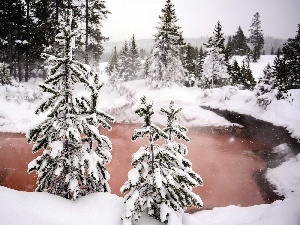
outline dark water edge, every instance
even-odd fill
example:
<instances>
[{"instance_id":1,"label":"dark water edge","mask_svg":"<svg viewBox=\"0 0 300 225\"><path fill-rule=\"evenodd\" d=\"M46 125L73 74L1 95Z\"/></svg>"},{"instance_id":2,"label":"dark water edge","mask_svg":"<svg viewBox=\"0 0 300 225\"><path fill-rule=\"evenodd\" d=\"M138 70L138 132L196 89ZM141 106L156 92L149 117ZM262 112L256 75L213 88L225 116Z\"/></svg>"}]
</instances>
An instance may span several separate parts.
<instances>
[{"instance_id":1,"label":"dark water edge","mask_svg":"<svg viewBox=\"0 0 300 225\"><path fill-rule=\"evenodd\" d=\"M277 146L283 143L287 143L291 150L296 154L300 153L300 140L293 138L287 129L283 127L272 125L274 124L261 120L257 119L251 116L238 113L226 110L222 110L204 106L201 106L201 108L211 111L233 123L241 124L244 128L235 128L238 130L237 134L243 137L247 137L252 138L264 144L268 147L272 148Z\"/></svg>"},{"instance_id":2,"label":"dark water edge","mask_svg":"<svg viewBox=\"0 0 300 225\"><path fill-rule=\"evenodd\" d=\"M278 154L272 152L272 148L284 143L288 144L288 145L295 155L300 152L300 141L292 137L287 129L283 127L272 125L274 124L261 120L260 120L248 115L245 115L230 111L201 106L204 109L209 110L224 118L233 123L241 124L243 128L236 127L226 128L227 131L233 133L238 136L249 138L256 140L262 143L266 146L267 151L252 151L252 155L253 153L262 159L267 163L267 169L257 171L252 175L257 184L260 190L260 192L265 202L269 204L277 200L284 200L284 196L281 196L276 193L276 187L267 180L265 176L268 168L274 168L278 166L285 161L284 157Z\"/></svg>"}]
</instances>

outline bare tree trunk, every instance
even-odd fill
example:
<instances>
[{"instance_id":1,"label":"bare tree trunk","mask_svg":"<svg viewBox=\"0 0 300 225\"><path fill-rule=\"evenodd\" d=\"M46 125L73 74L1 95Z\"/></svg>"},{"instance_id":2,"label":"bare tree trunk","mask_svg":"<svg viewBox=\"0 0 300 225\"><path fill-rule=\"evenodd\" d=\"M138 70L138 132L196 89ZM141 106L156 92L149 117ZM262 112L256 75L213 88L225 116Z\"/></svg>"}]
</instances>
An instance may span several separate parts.
<instances>
[{"instance_id":1,"label":"bare tree trunk","mask_svg":"<svg viewBox=\"0 0 300 225\"><path fill-rule=\"evenodd\" d=\"M18 49L17 52L17 58L18 72L19 82L23 81L22 80L22 70L21 59L21 55Z\"/></svg>"},{"instance_id":2,"label":"bare tree trunk","mask_svg":"<svg viewBox=\"0 0 300 225\"><path fill-rule=\"evenodd\" d=\"M85 63L88 64L88 0L86 0L86 30L85 45Z\"/></svg>"},{"instance_id":3,"label":"bare tree trunk","mask_svg":"<svg viewBox=\"0 0 300 225\"><path fill-rule=\"evenodd\" d=\"M29 53L29 36L30 38L29 30L29 9L30 5L29 7L30 0L26 0L27 8L26 22L26 26L27 42L28 42L26 47L25 56L25 82L28 82L29 78L29 61L28 57Z\"/></svg>"},{"instance_id":4,"label":"bare tree trunk","mask_svg":"<svg viewBox=\"0 0 300 225\"><path fill-rule=\"evenodd\" d=\"M17 60L18 74L19 82L23 81L22 80L22 74L21 59L20 48L20 44L16 44L16 55ZM16 40L19 40L21 35L20 36L21 32L21 29L20 24L17 24L17 31ZM21 8L19 4L18 5L18 12L21 16ZM18 0L17 3L19 3Z\"/></svg>"},{"instance_id":5,"label":"bare tree trunk","mask_svg":"<svg viewBox=\"0 0 300 225\"><path fill-rule=\"evenodd\" d=\"M8 42L9 48L8 54L9 60L8 58L9 64L10 75L12 76L13 72L13 66L12 51L12 34L11 36L12 26L10 21L9 24L9 29L8 36L8 40L9 44ZM16 79L16 74L14 74L14 78Z\"/></svg>"}]
</instances>

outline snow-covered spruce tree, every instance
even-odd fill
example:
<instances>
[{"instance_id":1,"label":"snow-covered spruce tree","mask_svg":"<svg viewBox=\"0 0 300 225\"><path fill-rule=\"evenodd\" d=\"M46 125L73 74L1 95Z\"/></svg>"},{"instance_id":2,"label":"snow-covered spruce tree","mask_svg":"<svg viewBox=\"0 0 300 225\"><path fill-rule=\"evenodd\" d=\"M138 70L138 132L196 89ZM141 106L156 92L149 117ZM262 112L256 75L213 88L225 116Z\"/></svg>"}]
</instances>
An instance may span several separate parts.
<instances>
[{"instance_id":1,"label":"snow-covered spruce tree","mask_svg":"<svg viewBox=\"0 0 300 225\"><path fill-rule=\"evenodd\" d=\"M213 36L209 38L208 43L204 45L206 45L207 49L207 54L204 60L203 67L203 74L201 78L199 86L203 88L209 88L220 87L228 84L229 80L228 67L230 66L228 61L229 53L227 49L225 48L224 44L225 40L223 36L222 29L220 22L218 22L214 29Z\"/></svg>"},{"instance_id":2,"label":"snow-covered spruce tree","mask_svg":"<svg viewBox=\"0 0 300 225\"><path fill-rule=\"evenodd\" d=\"M147 214L161 221L160 214L163 206L162 179L159 166L160 159L156 157L159 151L159 146L153 143L160 138L168 138L167 134L152 122L153 110L153 103L146 100L145 95L141 99L141 103L135 111L137 115L144 118L144 124L140 129L136 129L132 137L132 141L142 138L147 137L149 138L149 146L141 147L132 157L132 164L133 168L128 172L128 179L121 188L121 193L126 193L125 198L126 209L122 216L123 222L124 225L131 224L132 220L138 221L143 211L147 210Z\"/></svg>"},{"instance_id":3,"label":"snow-covered spruce tree","mask_svg":"<svg viewBox=\"0 0 300 225\"><path fill-rule=\"evenodd\" d=\"M1 63L0 64L0 83L3 85L10 85L11 83L11 79L9 65L7 63L3 62Z\"/></svg>"},{"instance_id":4,"label":"snow-covered spruce tree","mask_svg":"<svg viewBox=\"0 0 300 225\"><path fill-rule=\"evenodd\" d=\"M184 157L188 152L187 148L183 143L178 143L173 139L182 139L188 142L189 138L186 136L187 128L177 122L177 114L182 110L173 107L175 102L171 101L168 109L161 108L161 112L165 114L168 120L166 127L162 129L168 136L166 144L162 145L157 154L156 157L159 162L159 171L162 178L162 183L161 194L163 198L162 200L161 207L167 208L160 213L161 222L167 221L170 209L174 210L181 219L181 215L186 208L191 206L202 207L203 203L199 196L192 192L192 188L203 185L202 178L197 173L192 170L192 163Z\"/></svg>"},{"instance_id":5,"label":"snow-covered spruce tree","mask_svg":"<svg viewBox=\"0 0 300 225\"><path fill-rule=\"evenodd\" d=\"M204 88L209 88L220 87L226 85L228 82L229 76L227 71L227 67L226 63L225 56L222 52L222 49L218 47L218 43L216 38L214 35L210 40L210 46L207 50L207 54L203 64L203 74L200 81L200 86Z\"/></svg>"},{"instance_id":6,"label":"snow-covered spruce tree","mask_svg":"<svg viewBox=\"0 0 300 225\"><path fill-rule=\"evenodd\" d=\"M261 55L261 50L262 50L264 46L264 42L263 31L261 28L261 24L260 17L259 13L257 12L254 16L251 23L249 31L250 31L250 34L249 41L252 45L253 47L252 52L252 56L253 62L257 62Z\"/></svg>"},{"instance_id":7,"label":"snow-covered spruce tree","mask_svg":"<svg viewBox=\"0 0 300 225\"><path fill-rule=\"evenodd\" d=\"M258 105L259 105L265 109L271 103L272 99L272 97L270 93L272 90L274 86L275 80L275 78L273 74L272 68L269 63L266 66L263 71L263 76L259 78L257 85L256 85L255 89L257 100Z\"/></svg>"},{"instance_id":8,"label":"snow-covered spruce tree","mask_svg":"<svg viewBox=\"0 0 300 225\"><path fill-rule=\"evenodd\" d=\"M229 48L228 50L225 46L225 41L224 34L222 31L222 27L220 21L218 21L214 29L213 36L209 38L208 43L204 44L207 48L216 47L218 47L221 51L222 54L224 54L224 57L227 65L229 58Z\"/></svg>"},{"instance_id":9,"label":"snow-covered spruce tree","mask_svg":"<svg viewBox=\"0 0 300 225\"><path fill-rule=\"evenodd\" d=\"M178 20L175 11L174 6L170 0L166 0L165 6L162 10L162 15L159 16L160 22L157 28L157 33L155 36L155 42L152 53L148 60L149 64L145 73L147 75L146 80L146 84L152 88L157 88L170 87L174 82L180 84L184 81L184 69L181 62L180 57L180 48L183 44L182 35L180 31L179 32L180 27L175 24Z\"/></svg>"},{"instance_id":10,"label":"snow-covered spruce tree","mask_svg":"<svg viewBox=\"0 0 300 225\"><path fill-rule=\"evenodd\" d=\"M43 57L47 59L51 65L50 73L44 83L39 86L46 92L52 95L43 103L39 107L36 111L37 114L42 113L48 113L45 120L29 131L27 135L29 143L34 143L32 151L35 152L43 150L43 154L28 164L28 172L36 171L38 175L37 187L36 191L54 194L65 198L74 200L80 196L95 192L109 192L110 190L108 183L109 175L104 164L110 163L111 157L110 150L113 148L108 137L99 134L98 125L110 130L111 128L107 121L113 122L114 118L106 113L97 109L98 92L102 86L99 82L98 75L91 72L89 66L73 60L72 55L72 51L75 41L76 32L71 30L72 14L71 10L67 10L65 19L62 25L62 32L56 36L57 41L61 42L64 47L63 57L56 57L52 55L43 54ZM80 83L85 85L89 93L89 97L79 96L75 89L75 85Z\"/></svg>"}]
</instances>

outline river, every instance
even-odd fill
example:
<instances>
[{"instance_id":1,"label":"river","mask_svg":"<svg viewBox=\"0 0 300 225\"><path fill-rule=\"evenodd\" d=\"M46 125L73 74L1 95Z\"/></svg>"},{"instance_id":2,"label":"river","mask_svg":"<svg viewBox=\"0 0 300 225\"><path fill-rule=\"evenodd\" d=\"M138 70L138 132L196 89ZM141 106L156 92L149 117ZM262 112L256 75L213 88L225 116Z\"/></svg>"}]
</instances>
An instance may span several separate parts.
<instances>
[{"instance_id":1,"label":"river","mask_svg":"<svg viewBox=\"0 0 300 225\"><path fill-rule=\"evenodd\" d=\"M193 170L200 174L204 181L204 186L200 187L194 188L194 192L200 195L204 203L205 208L220 206L236 205L247 206L264 203L258 187L253 178L254 172L265 169L266 164L263 160L251 153L251 150L257 150L262 151L266 149L265 145L249 138L243 138L234 136L230 133L224 133L209 129L194 128L189 130L187 134L191 140L187 145L189 152L186 157L193 163ZM32 154L31 149L32 145L27 144L24 134L0 133L0 185L22 191L34 191L36 181L36 177L35 173L27 174L27 166L30 161L37 157L40 153ZM119 189L127 179L127 174L131 167L131 155L136 152L140 146L147 144L147 140L139 140L135 142L131 142L130 138L133 133L134 129L139 127L138 125L118 124L114 124L112 131L106 131L100 130L101 134L107 135L111 140L113 144L112 156L113 156L111 163L106 166L111 176L109 182L112 193L121 196Z\"/></svg>"}]
</instances>

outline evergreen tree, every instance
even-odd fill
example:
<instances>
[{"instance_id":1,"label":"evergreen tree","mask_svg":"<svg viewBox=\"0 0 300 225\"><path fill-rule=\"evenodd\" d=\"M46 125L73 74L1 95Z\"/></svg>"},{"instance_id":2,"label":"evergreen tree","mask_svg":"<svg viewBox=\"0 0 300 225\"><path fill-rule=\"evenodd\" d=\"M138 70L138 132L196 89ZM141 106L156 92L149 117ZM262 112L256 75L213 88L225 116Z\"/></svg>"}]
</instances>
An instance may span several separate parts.
<instances>
[{"instance_id":1,"label":"evergreen tree","mask_svg":"<svg viewBox=\"0 0 300 225\"><path fill-rule=\"evenodd\" d=\"M290 75L288 83L289 83L289 89L300 89L300 22L298 25L298 30L296 35L295 38L291 38L287 40L287 41L284 45L283 50L282 48L284 58L285 58L287 64L290 71Z\"/></svg>"},{"instance_id":2,"label":"evergreen tree","mask_svg":"<svg viewBox=\"0 0 300 225\"><path fill-rule=\"evenodd\" d=\"M203 184L202 178L192 170L192 163L184 157L188 152L187 147L181 143L177 143L174 139L182 139L189 142L189 138L186 136L187 128L177 122L178 118L177 114L181 111L181 108L177 109L173 107L175 102L171 101L168 109L161 108L161 112L167 116L167 125L163 130L168 136L166 143L161 147L157 158L160 159L160 173L164 180L162 190L162 197L163 195L162 205L172 209L180 215L186 208L191 206L202 207L203 203L199 196L198 196L192 192L192 188ZM165 223L165 217L167 220L168 214L168 210L163 210L166 212L160 214L160 221Z\"/></svg>"},{"instance_id":3,"label":"evergreen tree","mask_svg":"<svg viewBox=\"0 0 300 225\"><path fill-rule=\"evenodd\" d=\"M234 54L234 48L232 38L232 36L229 36L228 39L226 46L226 47L228 51L229 57L233 56Z\"/></svg>"},{"instance_id":4,"label":"evergreen tree","mask_svg":"<svg viewBox=\"0 0 300 225\"><path fill-rule=\"evenodd\" d=\"M241 83L241 69L236 59L233 62L232 66L231 67L230 74L231 80L231 84L234 86L239 86Z\"/></svg>"},{"instance_id":5,"label":"evergreen tree","mask_svg":"<svg viewBox=\"0 0 300 225\"><path fill-rule=\"evenodd\" d=\"M227 65L228 63L230 52L230 50L225 47L225 41L224 34L222 31L222 27L220 21L218 21L217 24L214 29L213 36L215 38L210 37L208 41L209 42L204 45L208 48L214 47L218 47L221 51L221 52L224 56Z\"/></svg>"},{"instance_id":6,"label":"evergreen tree","mask_svg":"<svg viewBox=\"0 0 300 225\"><path fill-rule=\"evenodd\" d=\"M253 62L258 62L256 61L260 58L261 52L264 46L264 42L263 31L261 28L261 25L260 16L258 12L253 16L252 22L249 29L250 33L249 41L252 45L253 47L252 54Z\"/></svg>"},{"instance_id":7,"label":"evergreen tree","mask_svg":"<svg viewBox=\"0 0 300 225\"><path fill-rule=\"evenodd\" d=\"M264 74L262 78L260 78L256 87L257 103L265 109L274 99L280 100L281 99L287 99L290 95L288 94L289 86L288 80L289 76L289 69L285 59L281 54L277 54L272 67L268 64L264 70Z\"/></svg>"},{"instance_id":8,"label":"evergreen tree","mask_svg":"<svg viewBox=\"0 0 300 225\"><path fill-rule=\"evenodd\" d=\"M119 78L123 80L124 81L128 81L132 79L132 74L130 69L128 65L130 64L129 49L127 41L125 41L124 45L121 50L119 59L118 64Z\"/></svg>"},{"instance_id":9,"label":"evergreen tree","mask_svg":"<svg viewBox=\"0 0 300 225\"><path fill-rule=\"evenodd\" d=\"M29 143L34 143L32 151L35 152L44 149L43 153L28 165L28 172L36 171L38 175L38 186L36 191L51 193L65 198L74 200L80 196L95 192L109 192L110 190L108 183L109 175L104 164L110 163L111 157L110 150L113 148L108 137L99 134L98 126L108 129L112 129L106 120L113 122L114 118L106 113L97 109L98 92L102 86L99 82L98 74L92 73L89 66L74 60L72 52L75 42L76 32L71 28L72 20L72 13L69 9L66 14L65 20L62 24L62 32L55 37L64 47L63 57L57 57L43 53L43 57L47 59L51 65L50 73L44 84L39 85L42 89L52 95L36 110L36 114L49 112L45 120L30 131L27 137ZM90 97L73 95L77 83L85 84L90 93Z\"/></svg>"},{"instance_id":10,"label":"evergreen tree","mask_svg":"<svg viewBox=\"0 0 300 225\"><path fill-rule=\"evenodd\" d=\"M250 49L247 44L247 39L244 34L240 26L239 25L238 30L234 36L233 35L232 42L232 50L234 55L238 55L242 56L243 55L247 55L250 51Z\"/></svg>"},{"instance_id":11,"label":"evergreen tree","mask_svg":"<svg viewBox=\"0 0 300 225\"><path fill-rule=\"evenodd\" d=\"M135 38L133 34L129 47L128 52L129 61L128 59L129 63L128 65L127 65L130 71L130 76L132 81L132 79L137 79L138 77L138 72L140 68L141 64L141 60L140 60L137 47L135 42Z\"/></svg>"},{"instance_id":12,"label":"evergreen tree","mask_svg":"<svg viewBox=\"0 0 300 225\"><path fill-rule=\"evenodd\" d=\"M203 51L202 46L201 46L198 52L195 63L195 70L194 75L195 73L195 79L199 81L202 75L203 71L203 63L206 56L205 52Z\"/></svg>"},{"instance_id":13,"label":"evergreen tree","mask_svg":"<svg viewBox=\"0 0 300 225\"><path fill-rule=\"evenodd\" d=\"M256 86L256 92L257 102L261 107L265 108L271 103L272 99L270 96L270 92L271 92L274 86L275 80L272 68L268 62L267 66L266 66L263 71L263 75L261 78L260 77Z\"/></svg>"},{"instance_id":14,"label":"evergreen tree","mask_svg":"<svg viewBox=\"0 0 300 225\"><path fill-rule=\"evenodd\" d=\"M252 72L250 68L249 61L248 61L244 59L242 63L242 65L240 69L241 77L241 81L242 87L243 89L247 89L251 90L255 87L256 83L256 82L252 74Z\"/></svg>"},{"instance_id":15,"label":"evergreen tree","mask_svg":"<svg viewBox=\"0 0 300 225\"><path fill-rule=\"evenodd\" d=\"M26 24L25 1L20 1L4 0L0 2L0 49L2 57L1 61L6 63L9 65L10 73L11 74L20 81L23 81L22 65L24 62L23 55L27 46L28 42L26 32Z\"/></svg>"},{"instance_id":16,"label":"evergreen tree","mask_svg":"<svg viewBox=\"0 0 300 225\"><path fill-rule=\"evenodd\" d=\"M255 87L256 83L249 65L249 61L248 61L245 59L243 59L241 67L235 59L233 62L230 73L232 85L239 87L239 89L247 89L251 90Z\"/></svg>"},{"instance_id":17,"label":"evergreen tree","mask_svg":"<svg viewBox=\"0 0 300 225\"><path fill-rule=\"evenodd\" d=\"M210 40L208 46L210 46L207 50L207 55L204 61L203 66L203 75L200 82L201 87L206 88L210 87L208 88L220 87L226 85L228 82L229 76L227 71L227 67L226 63L225 56L222 50L219 46L221 46L217 36L214 36L210 38Z\"/></svg>"},{"instance_id":18,"label":"evergreen tree","mask_svg":"<svg viewBox=\"0 0 300 225\"><path fill-rule=\"evenodd\" d=\"M118 54L116 48L116 46L115 46L113 51L111 55L111 57L108 63L108 64L105 69L108 75L110 76L113 70L118 67Z\"/></svg>"},{"instance_id":19,"label":"evergreen tree","mask_svg":"<svg viewBox=\"0 0 300 225\"><path fill-rule=\"evenodd\" d=\"M184 68L187 72L189 74L190 74L194 73L195 69L195 55L194 48L188 42L187 46L184 47L184 51L182 63Z\"/></svg>"},{"instance_id":20,"label":"evergreen tree","mask_svg":"<svg viewBox=\"0 0 300 225\"><path fill-rule=\"evenodd\" d=\"M276 98L279 100L280 99L284 99L287 97L287 93L289 89L289 79L291 76L290 71L286 60L279 52L274 60L274 61L272 69L274 78L275 78L274 86L271 88L277 90Z\"/></svg>"},{"instance_id":21,"label":"evergreen tree","mask_svg":"<svg viewBox=\"0 0 300 225\"><path fill-rule=\"evenodd\" d=\"M38 1L32 1L32 17L35 18L34 22L30 30L30 58L29 63L32 70L36 69L34 65L37 65L38 69L43 69L44 64L44 60L40 57L42 52L47 52L53 54L55 53L55 36L59 27L58 18L57 20L55 12L56 5L55 1L42 0ZM43 79L46 77L46 70L44 69Z\"/></svg>"},{"instance_id":22,"label":"evergreen tree","mask_svg":"<svg viewBox=\"0 0 300 225\"><path fill-rule=\"evenodd\" d=\"M179 31L180 27L175 24L178 20L175 11L174 6L171 2L171 0L166 0L165 6L162 10L162 14L163 15L159 16L160 22L157 28L158 32L155 36L155 42L152 53L149 59L148 71L144 71L146 75L147 73L146 82L147 85L153 88L158 88L167 87L171 86L173 82L178 83L182 83L184 76L184 69L180 60L180 48L183 44L183 40L181 32Z\"/></svg>"},{"instance_id":23,"label":"evergreen tree","mask_svg":"<svg viewBox=\"0 0 300 225\"><path fill-rule=\"evenodd\" d=\"M168 138L167 134L152 122L153 110L153 103L146 100L145 95L141 99L141 103L135 111L137 115L144 118L144 123L141 129L136 129L132 137L132 141L134 141L141 138L148 137L150 146L141 147L132 157L132 164L133 168L128 172L128 180L121 188L121 193L127 193L125 196L125 201L126 209L122 216L123 222L125 224L131 224L131 220L137 221L140 217L142 212L147 209L148 215L160 220L160 215L163 197L162 194L162 182L160 173L159 162L161 160L156 157L159 151L159 146L154 144L154 142L161 138Z\"/></svg>"},{"instance_id":24,"label":"evergreen tree","mask_svg":"<svg viewBox=\"0 0 300 225\"><path fill-rule=\"evenodd\" d=\"M104 0L87 0L83 1L82 0L81 9L79 12L79 17L84 25L82 30L84 33L84 38L85 54L86 52L85 59L85 63L88 63L88 61L93 61L91 62L97 63L100 59L101 54L103 53L104 49L102 45L104 41L108 40L108 38L103 36L101 30L102 26L102 22L107 19L108 14L110 14L106 7L106 4Z\"/></svg>"}]
</instances>

